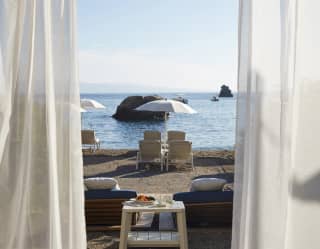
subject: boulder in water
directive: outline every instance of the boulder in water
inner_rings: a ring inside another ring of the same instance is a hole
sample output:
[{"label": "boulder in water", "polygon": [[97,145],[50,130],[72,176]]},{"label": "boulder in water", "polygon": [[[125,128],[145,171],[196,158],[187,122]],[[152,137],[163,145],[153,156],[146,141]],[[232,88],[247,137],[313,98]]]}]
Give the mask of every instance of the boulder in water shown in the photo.
[{"label": "boulder in water", "polygon": [[219,97],[233,97],[233,95],[230,89],[227,85],[222,85],[221,88],[219,95]]},{"label": "boulder in water", "polygon": [[153,96],[130,96],[124,99],[117,108],[116,112],[112,117],[118,120],[123,121],[132,121],[153,120],[165,120],[167,114],[164,112],[139,111],[134,110],[134,109],[146,103],[157,100],[161,100],[165,98],[155,95]]}]

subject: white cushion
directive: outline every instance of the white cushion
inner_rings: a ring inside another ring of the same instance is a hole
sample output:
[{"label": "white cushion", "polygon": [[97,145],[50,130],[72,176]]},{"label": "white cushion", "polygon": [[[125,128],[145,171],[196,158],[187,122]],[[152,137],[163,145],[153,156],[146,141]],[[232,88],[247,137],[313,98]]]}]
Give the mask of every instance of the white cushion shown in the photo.
[{"label": "white cushion", "polygon": [[96,189],[119,189],[119,186],[117,180],[113,178],[100,177],[96,177],[94,178],[86,178],[84,181],[86,186],[89,190]]},{"label": "white cushion", "polygon": [[223,186],[228,182],[224,179],[216,178],[200,178],[192,181],[191,187],[191,191],[211,191],[222,190]]}]

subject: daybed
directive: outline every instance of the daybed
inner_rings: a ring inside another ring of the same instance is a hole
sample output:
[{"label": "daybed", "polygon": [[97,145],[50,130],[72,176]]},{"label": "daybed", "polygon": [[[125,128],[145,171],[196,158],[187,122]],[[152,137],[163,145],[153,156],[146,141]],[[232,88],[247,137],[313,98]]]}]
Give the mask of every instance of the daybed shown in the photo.
[{"label": "daybed", "polygon": [[211,226],[220,225],[231,225],[232,223],[233,196],[233,191],[225,191],[219,190],[217,191],[205,191],[183,192],[174,194],[173,200],[178,201],[183,201],[185,205],[186,209],[187,224],[190,226],[213,225]]},{"label": "daybed", "polygon": [[[116,226],[120,226],[121,224],[122,203],[127,200],[131,198],[135,198],[138,194],[134,191],[128,190],[117,190],[97,189],[85,191],[85,211],[87,228],[93,225]],[[132,222],[135,223],[135,217]]]}]

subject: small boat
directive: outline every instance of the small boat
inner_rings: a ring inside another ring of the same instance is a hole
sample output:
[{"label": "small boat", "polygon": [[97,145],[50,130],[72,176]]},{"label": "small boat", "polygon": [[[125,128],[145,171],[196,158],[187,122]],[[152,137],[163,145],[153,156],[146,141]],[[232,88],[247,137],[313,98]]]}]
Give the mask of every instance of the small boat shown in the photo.
[{"label": "small boat", "polygon": [[181,96],[179,96],[174,98],[173,99],[173,100],[181,102],[185,104],[188,104],[188,99],[185,98]]},{"label": "small boat", "polygon": [[211,101],[214,101],[215,102],[220,100],[215,96],[214,95],[211,99]]}]

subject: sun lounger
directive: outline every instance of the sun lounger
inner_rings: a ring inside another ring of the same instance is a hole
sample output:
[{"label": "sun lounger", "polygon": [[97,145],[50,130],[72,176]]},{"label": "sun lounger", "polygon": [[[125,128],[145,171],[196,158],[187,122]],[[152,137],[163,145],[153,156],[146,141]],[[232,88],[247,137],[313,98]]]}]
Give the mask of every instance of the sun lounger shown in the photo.
[{"label": "sun lounger", "polygon": [[138,170],[140,162],[141,163],[159,163],[162,171],[163,169],[164,154],[162,148],[161,142],[160,141],[152,140],[143,140],[139,142],[139,151],[137,154],[136,169]]},{"label": "sun lounger", "polygon": [[98,138],[96,138],[95,133],[93,130],[82,130],[81,132],[82,142],[82,146],[89,146],[89,147],[92,151],[92,147],[90,146],[93,146],[93,150],[97,150],[100,149],[100,142]]},{"label": "sun lounger", "polygon": [[168,151],[166,159],[166,168],[168,172],[169,164],[174,163],[172,164],[181,163],[185,163],[190,164],[192,169],[194,169],[193,157],[192,148],[192,143],[188,141],[180,141],[174,140],[176,141],[169,141],[168,146]]},{"label": "sun lounger", "polygon": [[233,191],[224,191],[220,190],[218,191],[206,191],[184,192],[174,194],[173,200],[179,201],[183,201],[186,209],[186,213],[187,221],[188,226],[198,226],[209,225],[213,226],[220,225],[232,225]]},{"label": "sun lounger", "polygon": [[174,140],[185,140],[186,136],[186,133],[182,131],[168,131],[167,134],[167,138],[168,142]]},{"label": "sun lounger", "polygon": [[144,140],[156,140],[161,141],[161,132],[157,131],[145,131],[144,134]]},{"label": "sun lounger", "polygon": [[[120,226],[121,224],[122,203],[128,200],[137,196],[137,194],[135,191],[127,190],[115,190],[99,189],[94,190],[89,190],[85,191],[85,210],[87,229],[91,229],[91,231],[103,226]],[[135,223],[135,217],[132,222]]]}]

